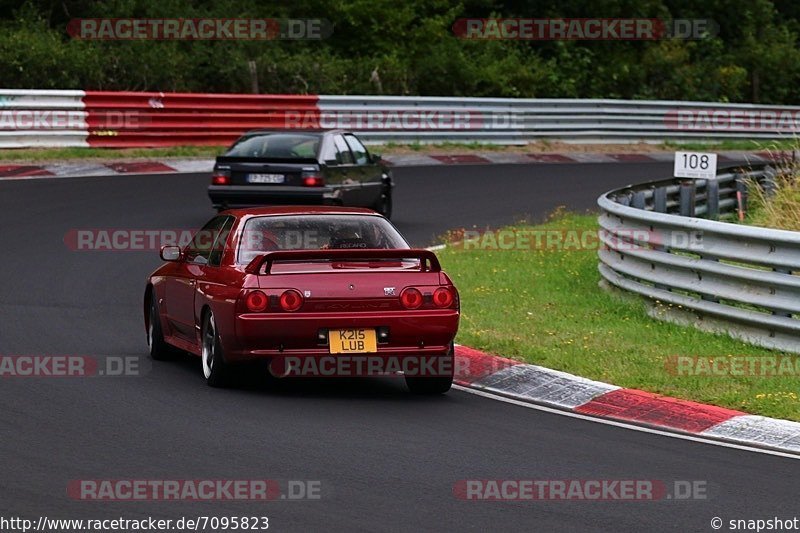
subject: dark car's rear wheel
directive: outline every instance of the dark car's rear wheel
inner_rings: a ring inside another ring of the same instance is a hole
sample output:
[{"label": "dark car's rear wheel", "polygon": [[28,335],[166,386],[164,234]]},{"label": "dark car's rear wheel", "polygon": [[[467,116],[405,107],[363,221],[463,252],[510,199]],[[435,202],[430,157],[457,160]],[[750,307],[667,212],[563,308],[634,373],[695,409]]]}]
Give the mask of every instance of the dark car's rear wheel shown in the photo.
[{"label": "dark car's rear wheel", "polygon": [[201,356],[203,373],[209,386],[216,387],[223,387],[228,385],[230,372],[228,366],[225,362],[212,311],[208,311],[205,316],[201,332],[202,343]]},{"label": "dark car's rear wheel", "polygon": [[372,209],[388,219],[390,219],[392,214],[392,190],[390,186],[386,186],[377,202],[372,206]]},{"label": "dark car's rear wheel", "polygon": [[150,355],[152,359],[161,361],[171,359],[175,354],[176,350],[171,346],[165,342],[159,316],[158,305],[155,297],[151,297],[148,322],[147,335],[147,339]]},{"label": "dark car's rear wheel", "polygon": [[454,357],[454,346],[452,343],[447,358],[443,358],[438,369],[447,375],[435,376],[405,376],[406,385],[413,394],[442,394],[448,392],[451,388],[453,381]]}]

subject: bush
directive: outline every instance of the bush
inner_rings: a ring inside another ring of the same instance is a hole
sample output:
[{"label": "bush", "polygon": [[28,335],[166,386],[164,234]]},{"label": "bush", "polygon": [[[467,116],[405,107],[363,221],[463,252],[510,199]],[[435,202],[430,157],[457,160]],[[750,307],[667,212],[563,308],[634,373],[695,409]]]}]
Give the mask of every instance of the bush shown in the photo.
[{"label": "bush", "polygon": [[[800,11],[784,1],[777,7],[769,0],[711,0],[696,9],[677,0],[648,0],[632,12],[627,2],[577,0],[538,2],[537,16],[578,17],[600,12],[606,17],[712,18],[720,24],[719,35],[696,41],[683,40],[594,42],[467,41],[453,36],[451,27],[458,17],[520,17],[513,2],[504,6],[482,0],[466,0],[466,4],[453,4],[445,0],[298,0],[277,6],[255,0],[199,0],[190,4],[177,0],[66,0],[62,2],[29,2],[20,6],[11,0],[0,0],[0,73],[5,88],[81,88],[91,90],[119,90],[251,92],[252,83],[248,61],[256,62],[261,93],[375,94],[569,98],[638,98],[793,104],[800,100],[800,52],[797,46]],[[84,17],[192,18],[199,17],[246,18],[270,17],[325,18],[334,23],[334,35],[321,41],[234,42],[230,41],[75,41],[65,33],[69,20]]]}]

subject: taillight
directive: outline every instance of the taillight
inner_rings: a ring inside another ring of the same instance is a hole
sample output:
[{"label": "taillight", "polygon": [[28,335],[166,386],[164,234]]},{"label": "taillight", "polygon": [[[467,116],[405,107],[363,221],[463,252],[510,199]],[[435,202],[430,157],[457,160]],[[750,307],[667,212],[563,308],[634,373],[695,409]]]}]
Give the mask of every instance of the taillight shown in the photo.
[{"label": "taillight", "polygon": [[230,185],[230,173],[227,171],[223,171],[215,170],[212,176],[212,185]]},{"label": "taillight", "polygon": [[324,186],[324,178],[320,175],[315,172],[303,172],[302,175],[303,185],[307,187],[320,187]]},{"label": "taillight", "polygon": [[403,306],[407,309],[416,309],[422,306],[423,301],[423,297],[421,293],[418,289],[414,288],[407,288],[403,290],[400,296],[400,301]]},{"label": "taillight", "polygon": [[298,291],[289,289],[283,292],[280,297],[279,302],[281,309],[288,312],[292,312],[297,310],[303,305],[303,296]]},{"label": "taillight", "polygon": [[454,298],[453,292],[450,288],[446,287],[440,287],[434,291],[432,298],[433,302],[436,307],[445,308],[449,307],[453,304]]},{"label": "taillight", "polygon": [[267,295],[261,291],[256,290],[248,293],[245,299],[245,306],[249,312],[262,312],[266,310],[269,301]]}]

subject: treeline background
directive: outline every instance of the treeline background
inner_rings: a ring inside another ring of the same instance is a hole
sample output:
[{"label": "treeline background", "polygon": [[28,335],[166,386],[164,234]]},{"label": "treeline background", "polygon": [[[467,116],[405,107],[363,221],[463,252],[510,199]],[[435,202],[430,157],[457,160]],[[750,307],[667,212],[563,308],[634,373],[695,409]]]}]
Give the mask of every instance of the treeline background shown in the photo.
[{"label": "treeline background", "polygon": [[[219,92],[252,92],[253,84],[249,62],[255,62],[258,90],[263,93],[361,94],[518,97],[661,99],[797,104],[800,100],[800,3],[795,0],[643,0],[637,1],[609,0],[515,1],[469,0],[459,3],[436,0],[297,0],[278,2],[251,0],[182,1],[178,0],[54,0],[22,3],[0,0],[0,88],[29,88]],[[593,17],[715,19],[721,30],[716,37],[699,40],[580,42],[468,41],[453,36],[451,27],[458,17]],[[334,35],[322,41],[81,41],[70,38],[65,29],[70,18],[123,18],[257,18],[265,17],[325,18],[334,24]]]}]

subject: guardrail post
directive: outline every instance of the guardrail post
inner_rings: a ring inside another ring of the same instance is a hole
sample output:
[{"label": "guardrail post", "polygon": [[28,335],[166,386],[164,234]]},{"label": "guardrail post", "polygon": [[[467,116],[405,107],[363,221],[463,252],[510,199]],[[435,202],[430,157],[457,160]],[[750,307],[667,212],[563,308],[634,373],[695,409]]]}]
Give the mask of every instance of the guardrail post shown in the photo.
[{"label": "guardrail post", "polygon": [[645,204],[646,204],[644,191],[635,191],[632,198],[631,206],[638,209],[645,209]]},{"label": "guardrail post", "polygon": [[680,183],[679,196],[679,212],[681,216],[690,217],[695,217],[695,211],[696,183],[694,180],[685,180]]},{"label": "guardrail post", "polygon": [[746,179],[742,173],[736,173],[736,184],[737,204],[738,216],[739,220],[743,220],[747,212],[747,207],[748,193]]},{"label": "guardrail post", "polygon": [[656,187],[653,192],[654,206],[654,211],[661,213],[667,213],[667,187]]},{"label": "guardrail post", "polygon": [[[669,253],[669,247],[665,244],[666,240],[664,235],[659,235],[657,239],[653,239],[657,242],[650,247],[656,252]],[[656,282],[654,285],[655,288],[666,291],[671,292],[672,288],[668,285]],[[651,237],[653,236],[654,232],[651,232]],[[665,188],[664,190],[665,194],[666,192]]]},{"label": "guardrail post", "polygon": [[[779,273],[790,275],[792,275],[791,269],[784,268],[778,267],[773,267],[773,271]],[[792,313],[785,311],[772,311],[772,314],[776,316],[787,317],[792,318]]]},{"label": "guardrail post", "polygon": [[763,171],[763,177],[761,183],[767,198],[773,197],[775,195],[777,188],[777,173],[775,169],[770,166],[766,166]]},{"label": "guardrail post", "polygon": [[[713,295],[701,294],[701,299],[707,301],[713,302],[715,303],[719,303],[719,298]],[[700,257],[705,261],[719,262],[719,258],[700,253]],[[698,277],[703,275],[698,273]]]},{"label": "guardrail post", "polygon": [[712,220],[719,220],[719,182],[715,179],[709,179],[706,183],[706,206],[707,208],[706,217]]}]

